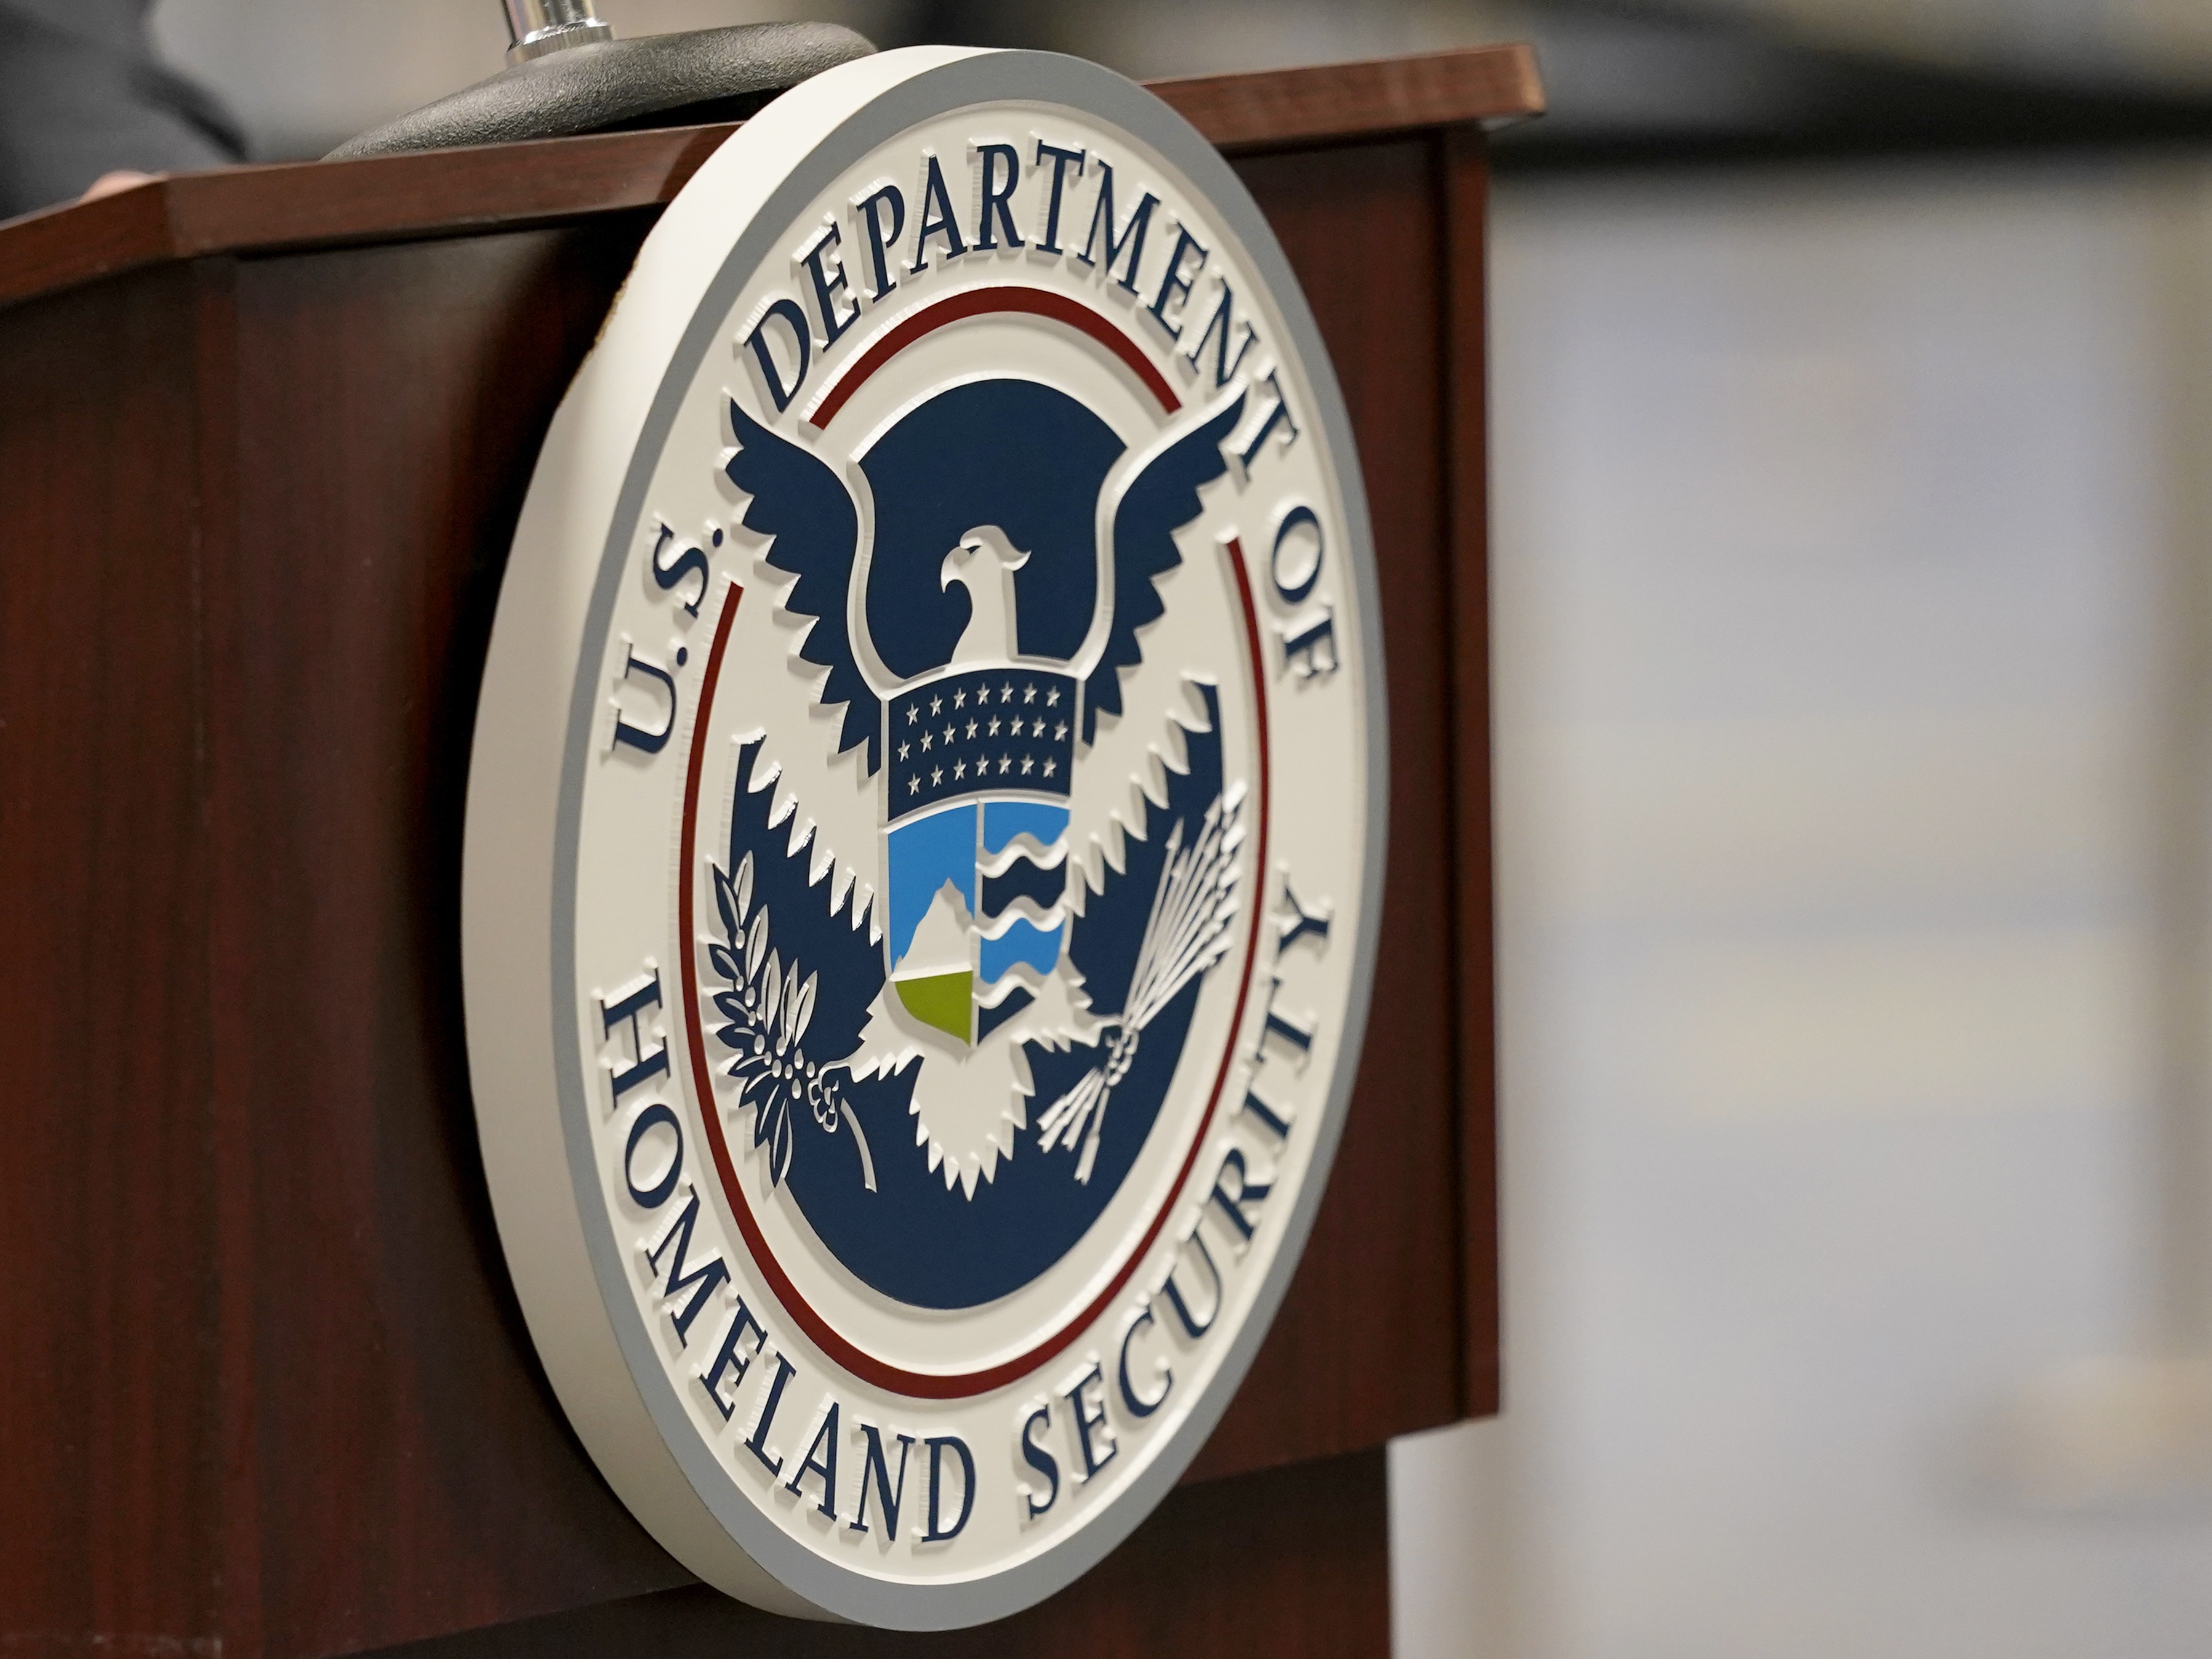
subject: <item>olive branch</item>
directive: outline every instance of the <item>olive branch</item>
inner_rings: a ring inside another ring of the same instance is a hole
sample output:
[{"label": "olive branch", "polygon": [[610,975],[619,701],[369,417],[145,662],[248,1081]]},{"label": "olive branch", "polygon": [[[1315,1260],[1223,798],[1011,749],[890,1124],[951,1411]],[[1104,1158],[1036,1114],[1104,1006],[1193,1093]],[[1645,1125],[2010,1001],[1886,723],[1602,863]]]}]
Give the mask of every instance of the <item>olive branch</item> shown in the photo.
[{"label": "olive branch", "polygon": [[712,872],[722,937],[708,946],[709,961],[727,988],[714,994],[712,1003],[725,1021],[714,1035],[733,1055],[720,1069],[739,1084],[737,1104],[755,1106],[753,1145],[768,1145],[771,1185],[780,1186],[790,1169],[794,1149],[794,1109],[802,1103],[822,1132],[835,1134],[841,1121],[850,1127],[860,1153],[865,1185],[875,1189],[872,1156],[842,1090],[850,1075],[842,1066],[828,1070],[806,1056],[802,1043],[814,1011],[819,975],[803,972],[797,957],[784,963],[771,941],[770,910],[765,900],[755,901],[753,854],[745,854],[733,878],[714,865]]}]

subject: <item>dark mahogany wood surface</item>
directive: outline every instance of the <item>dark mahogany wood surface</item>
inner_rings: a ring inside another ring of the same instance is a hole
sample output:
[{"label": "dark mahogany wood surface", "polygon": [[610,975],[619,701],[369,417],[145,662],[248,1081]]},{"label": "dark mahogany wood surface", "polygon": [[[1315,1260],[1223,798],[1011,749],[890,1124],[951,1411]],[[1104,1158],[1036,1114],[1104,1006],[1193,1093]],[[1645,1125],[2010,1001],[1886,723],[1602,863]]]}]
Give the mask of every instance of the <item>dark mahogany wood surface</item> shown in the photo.
[{"label": "dark mahogany wood surface", "polygon": [[0,993],[31,1015],[4,1038],[6,1153],[0,1164],[0,1651],[84,1652],[94,1632],[211,1633],[220,1626],[224,1378],[220,1375],[222,1176],[206,1109],[213,1090],[207,844],[194,523],[198,425],[192,272],[173,266],[135,283],[65,295],[0,324]]},{"label": "dark mahogany wood surface", "polygon": [[1534,52],[1526,45],[1510,44],[1375,60],[1247,74],[1158,81],[1148,84],[1219,148],[1228,151],[1379,136],[1393,132],[1464,125],[1495,125],[1541,114],[1546,102]]},{"label": "dark mahogany wood surface", "polygon": [[981,1632],[902,1634],[771,1618],[697,1586],[386,1651],[377,1659],[598,1659],[646,1654],[655,1659],[962,1659],[981,1653],[1016,1659],[1387,1659],[1390,1644],[1386,1474],[1382,1453],[1373,1451],[1177,1491],[1113,1556],[1052,1601]]},{"label": "dark mahogany wood surface", "polygon": [[1437,143],[1446,292],[1442,313],[1446,368],[1443,390],[1451,690],[1457,936],[1461,1213],[1464,1412],[1470,1416],[1492,1415],[1503,1407],[1498,1203],[1489,600],[1487,553],[1486,253],[1487,149],[1480,137],[1459,128],[1443,132]]},{"label": "dark mahogany wood surface", "polygon": [[[655,214],[635,172],[528,228],[463,216],[306,247],[252,232],[0,308],[0,988],[10,1012],[0,1220],[0,1648],[25,1656],[106,1651],[307,1659],[553,1619],[599,1650],[717,1642],[741,1615],[696,1590],[614,1500],[565,1426],[514,1304],[483,1187],[466,1083],[457,938],[460,813],[477,684],[507,544],[545,426]],[[1313,1238],[1268,1340],[1183,1492],[1098,1576],[1004,1630],[1012,1653],[1195,1652],[1194,1632],[1214,1651],[1379,1652],[1386,1609],[1379,1447],[1388,1437],[1492,1408],[1497,1395],[1481,414],[1482,139],[1467,127],[1248,155],[1239,161],[1310,298],[1352,408],[1376,531],[1392,696],[1391,860],[1375,1009],[1351,1119]],[[744,1651],[963,1652],[979,1639],[821,1648],[822,1631],[744,1615]],[[647,134],[665,174],[695,164],[717,134]],[[505,160],[526,172],[573,149],[520,144]],[[401,160],[467,171],[489,151]],[[0,267],[27,227],[0,228]]]},{"label": "dark mahogany wood surface", "polygon": [[355,160],[246,167],[164,177],[97,200],[58,207],[0,224],[0,307],[144,265],[226,254],[252,256],[295,250],[512,230],[655,208],[669,201],[735,128],[720,125],[584,137]]},{"label": "dark mahogany wood surface", "polygon": [[[0,222],[0,307],[148,264],[191,258],[531,226],[659,205],[670,199],[733,128],[713,126],[597,136],[348,161],[240,167],[161,178],[114,195]],[[1268,148],[1524,117],[1541,112],[1544,98],[1531,50],[1516,43],[1413,57],[1267,72],[1153,82],[1150,88],[1224,149]]]}]

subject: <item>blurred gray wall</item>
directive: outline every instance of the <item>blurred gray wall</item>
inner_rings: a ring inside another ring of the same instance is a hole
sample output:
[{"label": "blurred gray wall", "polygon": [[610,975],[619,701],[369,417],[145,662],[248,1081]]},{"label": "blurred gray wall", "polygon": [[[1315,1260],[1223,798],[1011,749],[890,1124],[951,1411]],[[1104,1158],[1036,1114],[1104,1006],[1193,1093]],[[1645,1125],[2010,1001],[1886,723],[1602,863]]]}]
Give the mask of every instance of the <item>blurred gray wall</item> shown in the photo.
[{"label": "blurred gray wall", "polygon": [[2155,1204],[2163,1139],[2159,778],[2197,763],[2165,749],[2174,562],[2206,553],[2185,506],[2212,454],[2176,376],[2203,371],[2209,176],[2201,161],[2171,159],[1800,168],[1510,183],[1498,192],[1492,313],[1509,1407],[1504,1421],[1401,1443],[1394,1462],[1401,1654],[1550,1659],[2190,1659],[2212,1650],[2212,1519],[2203,1501],[2051,1503],[2010,1433],[2021,1398],[2087,1360],[2153,1352],[2162,1339]]}]

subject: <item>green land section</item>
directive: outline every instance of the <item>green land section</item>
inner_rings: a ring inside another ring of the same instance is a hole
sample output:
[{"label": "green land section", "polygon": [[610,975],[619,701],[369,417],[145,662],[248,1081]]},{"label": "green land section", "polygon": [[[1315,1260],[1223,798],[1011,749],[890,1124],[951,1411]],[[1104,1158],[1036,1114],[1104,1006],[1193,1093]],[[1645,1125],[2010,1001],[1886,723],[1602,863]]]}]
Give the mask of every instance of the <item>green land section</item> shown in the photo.
[{"label": "green land section", "polygon": [[906,1009],[918,1018],[960,1039],[963,1043],[971,1040],[972,972],[965,969],[953,972],[896,979],[893,982]]}]

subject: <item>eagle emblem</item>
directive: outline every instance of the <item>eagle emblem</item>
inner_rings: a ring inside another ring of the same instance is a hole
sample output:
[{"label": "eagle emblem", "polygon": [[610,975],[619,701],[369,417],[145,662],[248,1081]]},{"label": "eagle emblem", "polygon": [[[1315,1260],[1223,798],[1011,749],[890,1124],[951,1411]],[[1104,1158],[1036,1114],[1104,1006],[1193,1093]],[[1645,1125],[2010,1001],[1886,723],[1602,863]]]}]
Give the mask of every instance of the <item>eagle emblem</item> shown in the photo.
[{"label": "eagle emblem", "polygon": [[[803,443],[772,432],[729,400],[727,473],[793,637],[794,665],[814,677],[814,730],[749,735],[737,755],[726,854],[714,861],[714,1042],[769,1174],[846,1267],[878,1291],[920,1307],[971,1307],[1019,1288],[1074,1245],[1127,1176],[1169,1091],[1203,979],[1229,950],[1237,908],[1244,785],[1224,775],[1218,689],[1203,671],[1181,670],[1157,708],[1127,706],[1167,583],[1185,561],[1176,534],[1197,520],[1244,410],[1239,386],[1134,452],[1100,416],[1059,386],[1003,374],[938,389],[890,421],[844,472]],[[874,848],[828,848],[783,776],[778,744],[820,740],[878,803]],[[878,880],[837,879],[838,863],[874,869]]]}]

